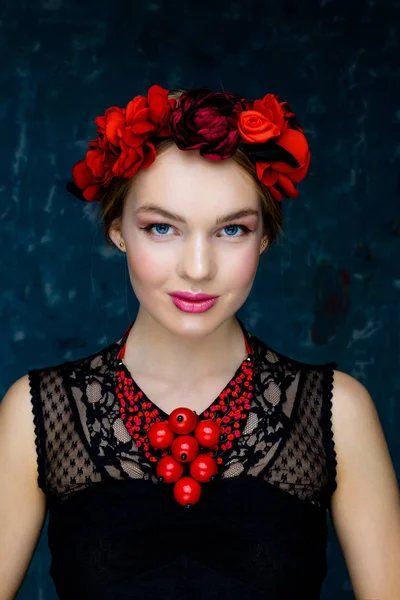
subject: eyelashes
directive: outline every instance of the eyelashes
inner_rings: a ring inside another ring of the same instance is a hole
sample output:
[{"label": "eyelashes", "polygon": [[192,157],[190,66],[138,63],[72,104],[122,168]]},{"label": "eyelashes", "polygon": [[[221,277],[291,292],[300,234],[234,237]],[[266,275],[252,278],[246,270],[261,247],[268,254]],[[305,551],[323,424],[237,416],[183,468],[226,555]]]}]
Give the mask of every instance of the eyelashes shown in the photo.
[{"label": "eyelashes", "polygon": [[[172,226],[168,224],[164,223],[152,223],[144,227],[140,227],[139,229],[146,231],[147,234],[154,237],[171,237],[162,233],[153,233],[152,230],[156,227],[163,227],[172,228]],[[253,231],[246,226],[234,223],[232,223],[221,229],[223,230],[233,228],[239,229],[242,231],[242,235],[239,236],[235,235],[227,235],[221,237],[227,237],[238,238],[243,237],[247,235]]]}]

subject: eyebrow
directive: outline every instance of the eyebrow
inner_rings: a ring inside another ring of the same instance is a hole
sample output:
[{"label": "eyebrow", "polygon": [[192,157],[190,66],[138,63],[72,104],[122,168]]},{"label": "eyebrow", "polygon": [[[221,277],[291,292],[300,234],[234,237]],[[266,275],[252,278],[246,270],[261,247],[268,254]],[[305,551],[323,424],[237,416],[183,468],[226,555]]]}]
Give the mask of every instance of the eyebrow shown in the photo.
[{"label": "eyebrow", "polygon": [[[140,206],[135,212],[136,215],[142,212],[149,212],[153,214],[158,214],[165,218],[177,221],[185,224],[188,222],[183,217],[175,213],[171,212],[156,205],[150,204]],[[259,211],[252,208],[246,208],[226,215],[220,216],[216,218],[216,225],[220,224],[224,222],[233,220],[241,218],[248,216],[259,216]]]}]

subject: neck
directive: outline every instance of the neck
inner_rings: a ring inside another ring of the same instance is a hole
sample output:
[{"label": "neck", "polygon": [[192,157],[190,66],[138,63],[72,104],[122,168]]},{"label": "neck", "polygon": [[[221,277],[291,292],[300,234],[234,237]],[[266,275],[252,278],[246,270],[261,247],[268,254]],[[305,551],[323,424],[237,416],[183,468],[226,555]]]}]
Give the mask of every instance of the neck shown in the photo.
[{"label": "neck", "polygon": [[158,323],[143,311],[139,309],[138,315],[129,333],[126,343],[125,356],[124,361],[128,368],[132,365],[132,370],[150,375],[156,372],[158,379],[173,383],[179,381],[183,385],[209,377],[225,371],[233,372],[245,358],[247,354],[243,332],[237,319],[233,317],[221,324],[216,330],[205,336],[199,337],[193,337],[176,334],[168,330]]}]

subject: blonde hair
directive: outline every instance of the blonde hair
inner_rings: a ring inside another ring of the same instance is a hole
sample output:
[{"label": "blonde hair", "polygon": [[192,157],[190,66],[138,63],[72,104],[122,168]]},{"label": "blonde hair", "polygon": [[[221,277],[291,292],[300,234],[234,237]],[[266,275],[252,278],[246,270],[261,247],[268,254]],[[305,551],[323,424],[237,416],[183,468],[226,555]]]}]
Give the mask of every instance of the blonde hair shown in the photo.
[{"label": "blonde hair", "polygon": [[[250,175],[256,187],[261,204],[264,233],[267,239],[267,245],[263,252],[266,252],[274,241],[278,240],[280,235],[283,236],[283,216],[281,203],[274,199],[266,186],[259,181],[254,164],[239,148],[236,153],[232,158],[236,163]],[[108,188],[105,196],[100,203],[100,207],[101,213],[100,217],[103,223],[104,233],[107,244],[114,245],[108,233],[114,221],[122,218],[126,198],[133,179],[115,178]],[[165,138],[153,142],[158,156],[174,143],[173,138]],[[184,90],[171,90],[168,97],[178,99]]]}]

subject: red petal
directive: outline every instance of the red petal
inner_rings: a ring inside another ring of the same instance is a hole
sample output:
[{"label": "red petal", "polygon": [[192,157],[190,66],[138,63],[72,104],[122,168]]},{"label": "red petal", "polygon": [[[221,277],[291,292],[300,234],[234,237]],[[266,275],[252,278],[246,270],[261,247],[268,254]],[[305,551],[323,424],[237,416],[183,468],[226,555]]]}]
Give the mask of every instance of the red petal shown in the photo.
[{"label": "red petal", "polygon": [[292,181],[297,182],[301,181],[305,176],[308,170],[310,162],[310,152],[307,140],[301,132],[291,129],[287,129],[275,142],[276,144],[281,146],[293,155],[299,163],[301,165],[296,168],[282,162],[277,162],[273,163],[273,169],[279,172],[289,174]]},{"label": "red petal", "polygon": [[277,182],[278,178],[278,174],[270,167],[270,163],[257,162],[256,165],[257,176],[265,185],[269,186],[273,185]]},{"label": "red petal", "polygon": [[136,117],[136,113],[143,109],[147,108],[147,98],[139,95],[132,99],[128,104],[126,108],[126,120],[127,124],[132,124],[132,123]]},{"label": "red petal", "polygon": [[278,185],[279,189],[283,192],[283,194],[289,197],[295,198],[299,195],[299,191],[294,187],[294,185],[290,179],[284,174],[279,174],[278,177]]},{"label": "red petal", "polygon": [[152,164],[156,158],[156,153],[155,146],[150,142],[146,142],[145,146],[144,147],[144,156],[143,165],[142,163],[143,168],[146,168]]},{"label": "red petal", "polygon": [[146,138],[146,135],[140,135],[142,136],[135,135],[133,131],[132,132],[132,127],[128,127],[130,128],[126,128],[123,134],[123,138],[122,139],[124,143],[125,144],[133,148],[137,148],[137,147],[142,145]]},{"label": "red petal", "polygon": [[88,168],[86,164],[86,160],[82,159],[73,166],[72,171],[73,178],[75,183],[79,189],[83,190],[89,185],[94,182],[93,176],[91,172]]},{"label": "red petal", "polygon": [[83,195],[88,202],[92,202],[100,199],[103,195],[100,185],[90,185],[83,191]]},{"label": "red petal", "polygon": [[117,111],[113,111],[108,117],[106,125],[105,133],[110,142],[115,146],[118,146],[120,137],[119,132],[124,130],[125,122],[124,115]]},{"label": "red petal", "polygon": [[135,122],[131,128],[134,135],[145,135],[149,133],[150,132],[155,131],[155,125],[147,121],[139,122]]},{"label": "red petal", "polygon": [[149,102],[153,102],[156,97],[159,96],[164,97],[166,101],[167,100],[169,91],[161,86],[157,84],[151,86],[148,91],[148,96]]},{"label": "red petal", "polygon": [[277,189],[272,186],[268,188],[270,189],[269,190],[274,199],[278,201],[282,201],[284,198],[284,197]]},{"label": "red petal", "polygon": [[94,122],[100,129],[104,130],[106,125],[106,123],[104,115],[103,115],[95,118]]}]

